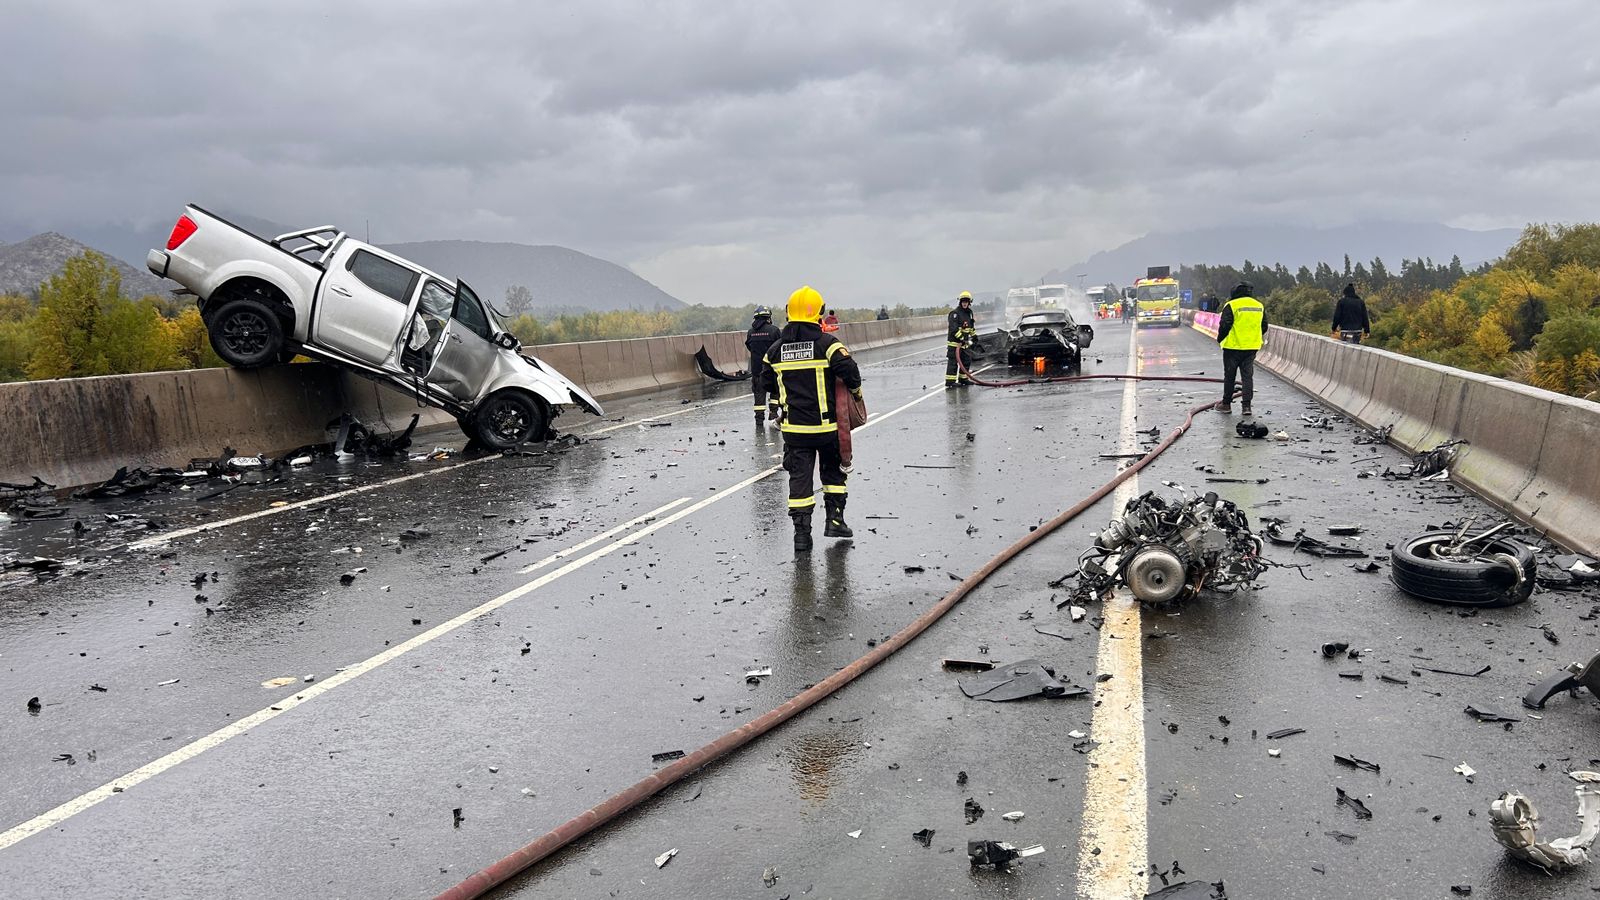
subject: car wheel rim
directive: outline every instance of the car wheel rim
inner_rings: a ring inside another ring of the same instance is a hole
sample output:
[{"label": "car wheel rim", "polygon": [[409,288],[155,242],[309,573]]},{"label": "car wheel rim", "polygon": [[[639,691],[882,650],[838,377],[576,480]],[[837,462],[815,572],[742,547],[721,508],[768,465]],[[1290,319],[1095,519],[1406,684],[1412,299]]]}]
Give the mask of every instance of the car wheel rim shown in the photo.
[{"label": "car wheel rim", "polygon": [[224,342],[231,352],[243,356],[252,356],[260,352],[266,347],[268,336],[268,324],[262,316],[253,312],[244,311],[230,316],[224,326],[223,333]]},{"label": "car wheel rim", "polygon": [[524,439],[528,426],[527,418],[522,410],[511,404],[496,406],[489,418],[492,431],[498,437],[508,442],[519,442]]}]

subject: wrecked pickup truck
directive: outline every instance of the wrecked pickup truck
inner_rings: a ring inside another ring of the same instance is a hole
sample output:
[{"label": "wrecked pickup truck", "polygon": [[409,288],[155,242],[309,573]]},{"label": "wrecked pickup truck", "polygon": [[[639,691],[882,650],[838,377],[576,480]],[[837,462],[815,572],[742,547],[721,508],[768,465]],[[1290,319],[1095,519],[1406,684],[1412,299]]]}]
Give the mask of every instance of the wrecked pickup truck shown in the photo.
[{"label": "wrecked pickup truck", "polygon": [[171,279],[195,295],[214,350],[230,366],[248,369],[287,361],[297,354],[319,359],[394,388],[455,415],[464,432],[491,449],[502,450],[551,436],[551,421],[569,404],[598,416],[603,411],[593,397],[551,367],[522,351],[521,343],[463,281],[448,279],[326,225],[264,239],[192,204],[176,222],[165,248],[148,251],[147,266],[155,275]]}]

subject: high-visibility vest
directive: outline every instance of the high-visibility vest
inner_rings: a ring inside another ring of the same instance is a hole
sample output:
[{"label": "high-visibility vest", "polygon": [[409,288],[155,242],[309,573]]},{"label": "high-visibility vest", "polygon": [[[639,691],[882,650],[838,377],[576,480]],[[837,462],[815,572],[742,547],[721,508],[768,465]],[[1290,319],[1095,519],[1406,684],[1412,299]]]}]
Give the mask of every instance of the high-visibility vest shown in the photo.
[{"label": "high-visibility vest", "polygon": [[1264,306],[1253,297],[1241,297],[1229,301],[1226,308],[1232,312],[1231,328],[1221,343],[1222,349],[1247,350],[1259,350],[1263,344],[1263,332]]}]

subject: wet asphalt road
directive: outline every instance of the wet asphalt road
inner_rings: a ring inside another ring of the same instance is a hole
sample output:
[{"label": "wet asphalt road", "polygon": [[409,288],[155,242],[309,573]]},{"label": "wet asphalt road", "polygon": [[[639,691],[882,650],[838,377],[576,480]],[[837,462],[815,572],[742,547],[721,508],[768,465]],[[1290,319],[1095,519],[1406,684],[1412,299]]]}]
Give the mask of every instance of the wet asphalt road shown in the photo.
[{"label": "wet asphalt road", "polygon": [[[201,502],[192,491],[73,508],[94,530],[72,544],[69,519],[13,526],[0,545],[86,560],[53,581],[16,580],[0,593],[0,830],[19,825],[275,704],[286,710],[0,851],[0,895],[23,897],[428,897],[649,773],[652,753],[698,747],[854,660],[1007,545],[1111,477],[1124,391],[1114,382],[942,392],[942,344],[929,342],[861,354],[873,415],[894,414],[859,435],[849,514],[858,538],[792,555],[781,475],[739,486],[775,463],[776,432],[754,432],[744,384],[715,385],[625,401],[577,428],[593,439],[540,456],[328,467]],[[1272,558],[1308,568],[1270,570],[1256,592],[1145,612],[1143,630],[1150,862],[1228,885],[1230,897],[1448,897],[1458,883],[1485,897],[1586,897],[1600,881],[1587,872],[1552,879],[1507,862],[1487,832],[1487,804],[1504,789],[1523,789],[1541,806],[1551,836],[1575,831],[1568,769],[1592,766],[1595,702],[1564,697],[1508,730],[1462,714],[1468,703],[1514,713],[1527,684],[1596,647],[1591,595],[1541,592],[1522,607],[1467,616],[1407,599],[1379,575],[1270,548]],[[506,897],[1074,897],[1086,772],[1101,751],[1079,752],[1067,732],[1091,729],[1092,700],[985,703],[964,698],[940,657],[1042,658],[1079,685],[1093,685],[1100,632],[1057,611],[1048,582],[1067,572],[1112,512],[1109,499],[1008,565],[918,641],[831,699],[522,877]],[[1313,403],[1262,372],[1257,416],[1300,439],[1288,445],[1235,438],[1232,420],[1210,413],[1139,478],[1142,491],[1220,473],[1269,483],[1212,485],[1229,499],[1312,530],[1357,521],[1367,549],[1488,507],[1446,485],[1356,479],[1356,472],[1404,463],[1397,450],[1352,445],[1350,425],[1317,430],[1297,420]],[[172,530],[424,471],[432,474],[231,525],[142,551],[106,551],[131,536],[100,514],[130,513]],[[1219,374],[1215,345],[1186,330],[1139,334],[1145,372]],[[1215,386],[1149,382],[1138,388],[1138,428],[1170,428]],[[969,871],[964,842],[981,837],[1047,847],[1008,874]],[[330,690],[329,679],[497,597],[503,604]],[[1086,372],[1127,371],[1127,328],[1102,324]],[[1324,661],[1317,647],[1331,639],[1370,649],[1360,660]],[[1370,821],[1334,804],[1336,785],[1366,798]],[[1334,752],[1380,762],[1379,774],[1337,767]],[[1488,666],[1477,679],[1423,672]],[[969,796],[987,810],[975,825],[962,818]],[[581,544],[583,548],[528,574],[520,570]],[[1271,743],[1262,735],[1292,726],[1307,732]],[[1471,785],[1451,769],[1464,760],[1479,772]],[[743,672],[763,665],[774,674],[750,686]],[[927,849],[910,838],[924,827],[936,831]],[[672,847],[680,853],[661,870],[651,860]],[[1332,449],[1325,463],[1289,454]],[[651,512],[656,518],[584,544]]]}]

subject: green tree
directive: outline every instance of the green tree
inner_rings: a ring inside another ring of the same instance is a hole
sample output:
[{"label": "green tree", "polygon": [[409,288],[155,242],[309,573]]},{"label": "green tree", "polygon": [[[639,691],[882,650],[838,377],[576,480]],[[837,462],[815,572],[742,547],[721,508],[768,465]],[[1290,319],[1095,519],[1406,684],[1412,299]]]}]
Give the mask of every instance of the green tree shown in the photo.
[{"label": "green tree", "polygon": [[36,344],[28,368],[29,377],[36,379],[108,374],[110,369],[103,347],[105,311],[120,300],[120,275],[102,255],[90,251],[67,261],[62,272],[41,285]]}]

